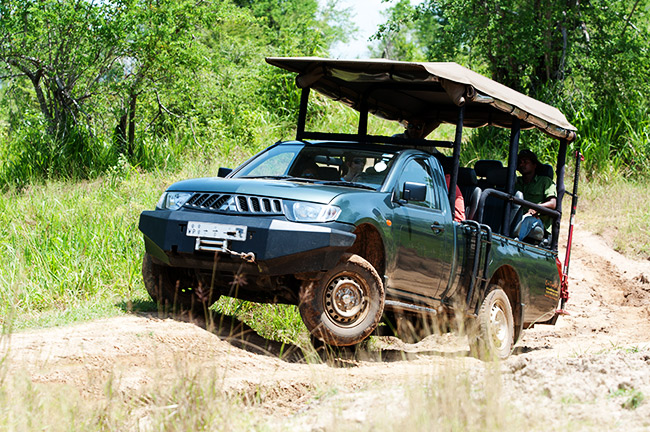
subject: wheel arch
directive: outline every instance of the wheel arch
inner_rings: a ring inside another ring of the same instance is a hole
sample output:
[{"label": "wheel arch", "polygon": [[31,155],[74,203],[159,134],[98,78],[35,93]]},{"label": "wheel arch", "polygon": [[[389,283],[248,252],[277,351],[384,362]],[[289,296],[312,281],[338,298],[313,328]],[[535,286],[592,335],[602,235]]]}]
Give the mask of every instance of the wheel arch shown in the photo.
[{"label": "wheel arch", "polygon": [[384,243],[382,236],[378,228],[370,223],[362,223],[355,228],[354,233],[357,236],[354,243],[346,252],[360,256],[370,263],[375,269],[382,279],[384,277],[386,264],[386,255]]},{"label": "wheel arch", "polygon": [[520,278],[515,268],[510,265],[503,265],[496,270],[491,277],[488,283],[488,286],[497,286],[503,290],[509,299],[513,314],[515,329],[515,344],[520,335],[523,323],[523,303]]}]

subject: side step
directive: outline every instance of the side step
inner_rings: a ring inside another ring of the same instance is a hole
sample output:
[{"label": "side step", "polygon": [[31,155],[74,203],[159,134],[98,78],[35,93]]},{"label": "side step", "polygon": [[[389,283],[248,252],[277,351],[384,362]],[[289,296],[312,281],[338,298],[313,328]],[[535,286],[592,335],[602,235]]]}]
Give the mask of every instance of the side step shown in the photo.
[{"label": "side step", "polygon": [[384,304],[385,309],[388,308],[392,310],[401,310],[419,313],[426,313],[434,315],[437,315],[437,310],[423,306],[416,305],[392,300],[386,300]]}]

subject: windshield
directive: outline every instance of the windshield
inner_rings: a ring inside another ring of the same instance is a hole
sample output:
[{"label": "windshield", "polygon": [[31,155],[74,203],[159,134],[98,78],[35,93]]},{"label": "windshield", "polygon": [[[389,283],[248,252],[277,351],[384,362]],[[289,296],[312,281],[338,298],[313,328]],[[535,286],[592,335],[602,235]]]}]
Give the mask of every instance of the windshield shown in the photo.
[{"label": "windshield", "polygon": [[382,185],[396,154],[390,152],[326,145],[283,144],[269,149],[251,161],[233,176],[239,178],[286,178],[299,181],[305,181],[317,183],[338,183],[365,186],[375,189]]}]

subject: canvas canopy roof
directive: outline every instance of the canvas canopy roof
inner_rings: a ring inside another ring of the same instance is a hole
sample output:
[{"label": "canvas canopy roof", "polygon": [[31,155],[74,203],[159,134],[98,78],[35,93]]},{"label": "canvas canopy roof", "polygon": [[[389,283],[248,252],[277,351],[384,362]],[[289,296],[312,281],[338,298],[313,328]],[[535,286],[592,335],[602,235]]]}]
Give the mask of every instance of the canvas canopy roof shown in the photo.
[{"label": "canvas canopy roof", "polygon": [[556,138],[572,141],[576,138],[576,129],[558,109],[520,93],[453,62],[405,62],[382,59],[358,60],[340,60],[311,57],[267,58],[269,64],[297,73],[296,83],[299,88],[310,88],[361,112],[364,101],[369,112],[380,117],[398,122],[420,119],[430,124],[445,123],[456,124],[458,120],[458,106],[465,107],[463,126],[478,127],[489,125],[511,128],[514,118],[520,119],[520,129],[537,128]]}]

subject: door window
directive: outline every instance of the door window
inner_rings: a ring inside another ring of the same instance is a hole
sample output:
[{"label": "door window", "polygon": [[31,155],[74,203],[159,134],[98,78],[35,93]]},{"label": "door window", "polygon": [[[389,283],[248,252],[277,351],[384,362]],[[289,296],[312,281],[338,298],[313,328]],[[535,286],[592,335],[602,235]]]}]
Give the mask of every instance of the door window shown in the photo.
[{"label": "door window", "polygon": [[433,182],[429,167],[424,159],[412,159],[407,162],[398,182],[398,195],[401,200],[405,182],[411,182],[425,184],[427,188],[425,201],[419,202],[410,201],[409,204],[412,204],[424,207],[433,208],[439,208],[436,195],[433,188]]}]

